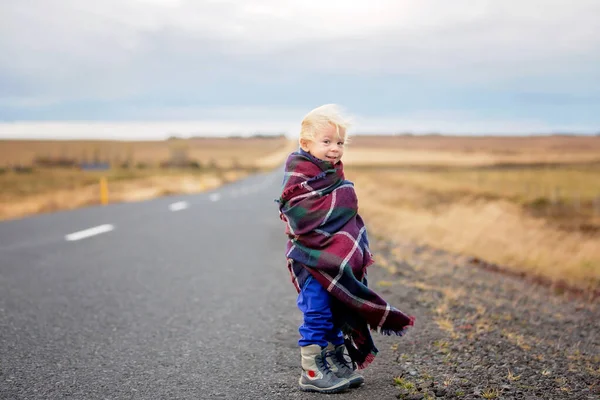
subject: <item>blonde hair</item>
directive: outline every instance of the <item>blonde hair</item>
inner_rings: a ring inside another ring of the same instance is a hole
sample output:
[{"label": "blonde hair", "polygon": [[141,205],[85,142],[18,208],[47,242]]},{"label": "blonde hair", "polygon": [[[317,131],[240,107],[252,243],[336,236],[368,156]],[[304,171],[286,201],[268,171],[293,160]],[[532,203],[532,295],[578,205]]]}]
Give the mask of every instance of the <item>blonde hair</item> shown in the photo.
[{"label": "blonde hair", "polygon": [[346,143],[348,140],[348,130],[351,126],[351,122],[349,118],[343,115],[343,111],[337,104],[325,104],[310,111],[303,119],[301,124],[300,139],[315,141],[316,135],[329,125],[334,125],[339,138],[341,136],[340,130],[343,129]]}]

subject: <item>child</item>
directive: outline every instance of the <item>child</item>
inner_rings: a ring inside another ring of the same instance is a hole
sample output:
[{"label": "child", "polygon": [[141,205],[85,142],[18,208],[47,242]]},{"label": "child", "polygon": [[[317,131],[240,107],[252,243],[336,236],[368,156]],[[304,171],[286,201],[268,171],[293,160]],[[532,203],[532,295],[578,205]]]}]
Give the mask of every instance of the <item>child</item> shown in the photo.
[{"label": "child", "polygon": [[364,223],[358,212],[358,203],[353,183],[345,179],[341,160],[347,140],[348,123],[342,116],[337,106],[330,104],[316,108],[306,115],[302,122],[298,150],[290,154],[286,162],[282,194],[278,200],[281,219],[286,223],[288,267],[298,295],[297,305],[303,313],[303,324],[299,327],[302,371],[299,384],[301,390],[328,393],[334,393],[362,385],[365,379],[355,370],[365,368],[374,358],[378,351],[371,338],[370,329],[386,334],[402,335],[407,327],[413,325],[414,319],[388,304],[378,295],[367,287],[366,268],[374,262],[372,256]]}]

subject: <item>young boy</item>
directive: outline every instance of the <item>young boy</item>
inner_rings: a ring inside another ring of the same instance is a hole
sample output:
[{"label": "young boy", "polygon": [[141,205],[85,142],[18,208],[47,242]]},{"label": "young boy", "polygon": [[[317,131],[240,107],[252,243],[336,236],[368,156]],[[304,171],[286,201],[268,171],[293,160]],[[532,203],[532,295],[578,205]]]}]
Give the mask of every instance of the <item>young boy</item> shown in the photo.
[{"label": "young boy", "polygon": [[358,204],[353,183],[345,179],[341,160],[347,140],[348,124],[336,105],[330,104],[316,108],[306,115],[302,122],[299,142],[300,148],[289,156],[286,162],[282,194],[278,200],[281,219],[286,223],[288,267],[298,295],[297,305],[303,313],[303,324],[299,327],[302,371],[299,384],[301,390],[328,393],[334,393],[362,385],[365,379],[355,371],[356,367],[362,369],[372,362],[377,352],[370,335],[370,328],[382,333],[402,335],[407,327],[413,325],[413,319],[390,305],[367,287],[366,268],[373,263],[364,222],[358,213]]}]

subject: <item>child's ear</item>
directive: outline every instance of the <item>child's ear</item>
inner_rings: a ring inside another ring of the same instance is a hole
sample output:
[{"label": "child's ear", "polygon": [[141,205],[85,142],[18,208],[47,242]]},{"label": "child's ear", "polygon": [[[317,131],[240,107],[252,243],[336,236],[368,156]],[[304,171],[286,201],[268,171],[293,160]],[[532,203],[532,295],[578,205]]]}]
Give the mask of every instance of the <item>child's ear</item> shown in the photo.
[{"label": "child's ear", "polygon": [[308,151],[308,147],[309,141],[307,139],[301,138],[299,140],[300,147],[305,151]]}]

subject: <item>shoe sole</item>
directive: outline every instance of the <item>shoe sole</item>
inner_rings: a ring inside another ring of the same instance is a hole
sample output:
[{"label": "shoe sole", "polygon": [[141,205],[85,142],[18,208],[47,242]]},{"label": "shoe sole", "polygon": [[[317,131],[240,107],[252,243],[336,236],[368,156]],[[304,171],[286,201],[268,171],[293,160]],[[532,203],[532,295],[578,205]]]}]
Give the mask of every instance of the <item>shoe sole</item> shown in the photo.
[{"label": "shoe sole", "polygon": [[362,378],[352,381],[350,381],[350,388],[357,388],[361,386],[364,382],[364,378]]},{"label": "shoe sole", "polygon": [[339,393],[345,391],[350,387],[350,383],[348,382],[340,384],[340,385],[325,389],[316,387],[317,386],[307,384],[303,384],[299,382],[299,387],[301,391],[308,392],[314,392],[330,394]]}]

